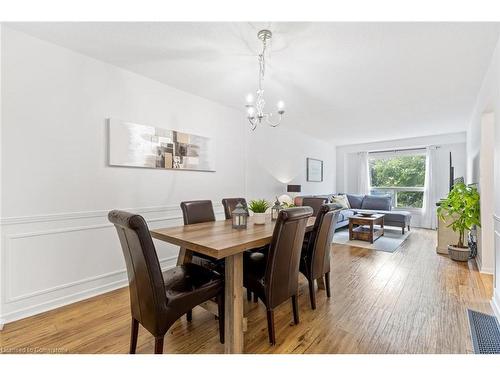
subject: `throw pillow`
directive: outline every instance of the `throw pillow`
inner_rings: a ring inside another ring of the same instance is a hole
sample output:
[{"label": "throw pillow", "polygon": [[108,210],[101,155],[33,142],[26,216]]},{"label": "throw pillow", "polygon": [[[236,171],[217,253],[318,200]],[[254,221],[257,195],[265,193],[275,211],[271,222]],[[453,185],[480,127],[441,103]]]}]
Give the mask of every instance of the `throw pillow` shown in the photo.
[{"label": "throw pillow", "polygon": [[349,201],[345,195],[335,195],[337,196],[332,196],[331,204],[332,203],[334,203],[341,207],[341,209],[349,209],[350,207]]}]

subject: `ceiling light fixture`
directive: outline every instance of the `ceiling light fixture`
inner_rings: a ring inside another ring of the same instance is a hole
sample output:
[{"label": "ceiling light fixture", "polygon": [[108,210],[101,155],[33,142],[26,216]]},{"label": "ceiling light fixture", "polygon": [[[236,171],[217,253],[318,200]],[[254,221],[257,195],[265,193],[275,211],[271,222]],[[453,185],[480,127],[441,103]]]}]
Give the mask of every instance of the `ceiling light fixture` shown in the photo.
[{"label": "ceiling light fixture", "polygon": [[277,121],[273,123],[272,119],[273,113],[264,113],[264,108],[265,104],[263,84],[265,72],[265,56],[267,43],[272,37],[271,31],[265,29],[258,32],[257,37],[262,41],[263,45],[262,52],[258,55],[259,65],[259,80],[256,101],[252,94],[248,94],[246,98],[247,118],[251,125],[251,129],[255,130],[258,124],[262,122],[263,118],[272,128],[278,126],[281,122],[284,112],[284,102],[280,100],[277,104],[277,113],[279,117]]}]

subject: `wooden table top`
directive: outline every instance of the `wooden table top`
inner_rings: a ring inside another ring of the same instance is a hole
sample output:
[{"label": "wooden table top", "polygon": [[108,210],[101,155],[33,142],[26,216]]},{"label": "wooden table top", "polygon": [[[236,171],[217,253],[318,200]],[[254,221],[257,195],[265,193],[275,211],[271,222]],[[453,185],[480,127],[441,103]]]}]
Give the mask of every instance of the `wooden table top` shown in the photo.
[{"label": "wooden table top", "polygon": [[[156,229],[150,231],[153,238],[167,242],[219,259],[248,250],[270,244],[274,228],[276,222],[269,219],[264,225],[254,224],[252,217],[249,217],[247,229],[232,229],[232,220],[226,220],[164,228]],[[306,231],[311,231],[315,221],[315,217],[309,217]]]},{"label": "wooden table top", "polygon": [[356,214],[356,215],[349,217],[349,220],[354,220],[358,221],[363,220],[367,222],[375,221],[385,216],[385,214],[373,214],[370,216],[364,216],[360,214]]}]

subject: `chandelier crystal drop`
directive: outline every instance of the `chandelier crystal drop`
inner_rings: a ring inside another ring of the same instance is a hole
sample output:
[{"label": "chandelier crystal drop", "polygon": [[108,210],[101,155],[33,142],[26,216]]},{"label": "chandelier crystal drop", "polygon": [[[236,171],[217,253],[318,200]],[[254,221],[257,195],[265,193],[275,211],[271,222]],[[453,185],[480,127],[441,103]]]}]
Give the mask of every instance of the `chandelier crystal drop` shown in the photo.
[{"label": "chandelier crystal drop", "polygon": [[253,94],[248,94],[246,98],[247,118],[251,126],[251,130],[255,130],[258,124],[265,120],[269,126],[274,127],[278,126],[281,122],[284,112],[285,105],[283,101],[278,101],[277,106],[277,120],[273,122],[273,113],[268,113],[264,112],[265,103],[264,96],[264,90],[263,85],[265,73],[265,55],[268,41],[272,38],[272,33],[268,30],[262,30],[258,32],[257,37],[262,41],[263,45],[262,52],[258,55],[259,67],[259,75],[258,88],[255,98]]}]

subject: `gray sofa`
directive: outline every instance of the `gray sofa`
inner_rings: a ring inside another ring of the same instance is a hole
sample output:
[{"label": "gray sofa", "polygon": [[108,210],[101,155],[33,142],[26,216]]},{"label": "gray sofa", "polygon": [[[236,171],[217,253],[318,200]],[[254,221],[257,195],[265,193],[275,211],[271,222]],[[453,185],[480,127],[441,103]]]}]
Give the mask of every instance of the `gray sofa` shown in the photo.
[{"label": "gray sofa", "polygon": [[[337,224],[335,229],[347,226],[349,222],[349,217],[353,216],[359,211],[370,211],[374,213],[384,213],[384,226],[393,226],[401,228],[403,235],[407,227],[410,231],[411,217],[411,213],[407,211],[392,210],[392,204],[391,197],[387,195],[366,195],[344,194],[346,195],[350,205],[350,209],[344,209],[340,211]],[[302,197],[298,197],[294,200],[296,205],[302,205]],[[331,198],[332,194],[327,195],[316,195],[313,197],[318,197]]]}]

